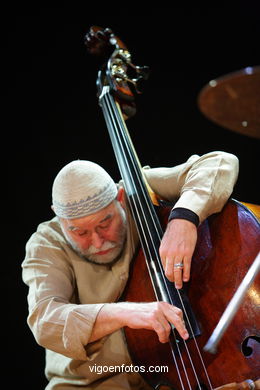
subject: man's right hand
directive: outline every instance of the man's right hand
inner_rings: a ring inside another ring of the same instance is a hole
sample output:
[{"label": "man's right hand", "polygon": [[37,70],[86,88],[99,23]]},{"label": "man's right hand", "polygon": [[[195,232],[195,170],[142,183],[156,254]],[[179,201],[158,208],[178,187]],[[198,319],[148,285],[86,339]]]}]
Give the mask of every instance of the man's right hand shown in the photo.
[{"label": "man's right hand", "polygon": [[154,330],[157,334],[160,342],[165,343],[169,340],[171,326],[170,324],[174,325],[180,335],[183,339],[187,339],[189,336],[183,320],[182,310],[166,302],[137,303],[131,302],[121,302],[117,303],[105,304],[101,309],[97,316],[92,333],[90,341],[94,341],[123,327],[126,326],[133,329],[143,329]]}]

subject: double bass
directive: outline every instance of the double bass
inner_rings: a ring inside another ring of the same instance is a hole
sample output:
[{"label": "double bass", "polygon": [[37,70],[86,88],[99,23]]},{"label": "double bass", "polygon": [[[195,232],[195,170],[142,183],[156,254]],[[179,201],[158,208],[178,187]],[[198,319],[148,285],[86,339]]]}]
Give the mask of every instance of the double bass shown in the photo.
[{"label": "double bass", "polygon": [[260,225],[256,216],[248,207],[234,199],[228,201],[221,212],[208,217],[198,228],[198,239],[193,256],[190,281],[180,290],[176,290],[173,283],[169,282],[164,274],[159,254],[159,247],[170,209],[170,205],[153,194],[143,176],[142,169],[126,126],[125,120],[135,114],[134,92],[141,93],[143,81],[148,77],[148,67],[135,66],[132,62],[131,55],[124,44],[111,30],[93,26],[86,36],[85,42],[90,52],[105,57],[105,61],[98,72],[97,83],[99,105],[101,106],[121,175],[123,179],[128,200],[139,234],[141,246],[133,262],[131,271],[123,300],[137,302],[166,301],[183,309],[184,319],[191,338],[183,341],[172,326],[169,342],[165,344],[160,343],[155,332],[148,330],[137,330],[125,328],[126,341],[134,364],[140,367],[169,367],[165,372],[158,370],[142,372],[143,377],[154,389],[201,390],[221,388],[253,390],[259,386],[260,354],[259,306],[260,302],[259,275],[255,278],[246,295],[228,330],[223,336],[216,354],[211,354],[203,349],[225,308],[240,284],[245,274],[260,250]]}]

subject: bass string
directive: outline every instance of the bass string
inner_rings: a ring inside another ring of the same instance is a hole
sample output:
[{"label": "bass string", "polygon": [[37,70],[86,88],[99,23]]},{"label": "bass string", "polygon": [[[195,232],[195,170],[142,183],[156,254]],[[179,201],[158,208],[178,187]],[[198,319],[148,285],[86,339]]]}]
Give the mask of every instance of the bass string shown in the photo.
[{"label": "bass string", "polygon": [[[115,115],[112,115],[111,111],[112,109],[109,105],[110,104],[107,104],[108,112],[110,112],[109,117],[109,121],[111,125],[111,120],[113,123],[113,127],[116,132],[118,132],[117,127],[118,129],[118,122],[116,126],[116,124],[114,118]],[[128,167],[129,170],[128,175],[130,174],[131,176],[131,171],[130,171],[128,163],[128,160],[125,156],[125,163],[127,163]],[[188,383],[189,381],[189,380],[187,376],[186,369],[184,364],[182,360],[182,362],[183,367],[187,378]],[[177,348],[180,356],[182,356],[181,355],[178,343],[177,343],[176,339],[175,339],[176,345]],[[113,106],[113,100],[108,93],[107,97],[108,95],[110,98],[110,103],[112,103],[112,108]],[[179,370],[178,365],[177,363],[176,368],[179,376],[180,378],[180,374]],[[132,185],[134,183],[133,176],[131,181]],[[171,347],[174,358],[175,358],[173,347],[172,349]],[[115,112],[114,109],[112,113],[117,114],[117,109]],[[117,139],[117,143],[118,142],[122,143],[123,142]],[[200,388],[200,385],[197,379],[198,387]],[[139,217],[141,217],[139,213],[137,208],[137,212],[139,215]],[[123,150],[122,145],[121,143],[121,151]],[[194,366],[191,361],[192,368]],[[114,135],[114,132],[111,134]],[[117,133],[118,138],[120,138],[118,135]],[[138,198],[138,194],[137,192],[137,196]],[[195,376],[197,378],[196,373]],[[174,334],[174,339],[175,337],[175,335]],[[157,253],[157,251],[154,252]]]},{"label": "bass string", "polygon": [[[114,132],[112,132],[112,137],[116,132],[118,140],[121,144],[120,150],[123,151],[123,146],[120,140],[120,134],[124,137],[124,145],[128,145],[128,154],[132,162],[132,166],[135,166],[135,170],[137,170],[135,163],[137,159],[132,157],[137,154],[132,152],[132,143],[127,134],[122,129],[125,129],[125,125],[120,114],[114,104],[114,101],[108,92],[108,97],[110,101],[111,108],[114,108],[112,118],[116,115],[118,122],[118,126],[114,125]],[[175,345],[178,351],[186,379],[188,384],[191,390],[191,387],[187,372],[177,340],[174,332],[172,332],[174,337]],[[143,189],[145,187],[140,182],[141,173],[139,176],[139,168],[136,174],[139,181],[139,185],[143,192],[145,200],[149,209],[150,210],[154,210],[152,204],[151,206],[150,200]],[[169,343],[171,351],[175,364],[179,379],[183,388],[183,383],[181,377],[173,346],[171,342]],[[190,354],[188,354],[191,366],[198,385],[199,390],[201,387]],[[131,176],[131,171],[129,167],[128,158],[124,155],[124,161],[128,166],[128,173],[127,177]],[[153,252],[157,258],[157,262],[161,265],[160,260],[158,256],[158,251],[155,247]],[[151,220],[152,218],[155,226],[156,224],[154,218],[153,213],[150,213]],[[169,301],[173,304],[169,291],[168,292]],[[162,276],[164,275],[162,267],[160,267]],[[184,308],[183,301],[180,295],[180,300]],[[135,189],[138,198],[140,197],[136,188]],[[136,209],[137,213],[140,218],[140,215],[137,207]],[[135,182],[132,177],[131,183],[134,184]],[[151,236],[150,237],[150,242],[154,243]],[[164,277],[165,286],[167,286],[166,282]],[[142,219],[146,222],[146,217]],[[116,129],[121,129],[121,130],[119,135],[119,130]],[[159,232],[157,229],[157,233],[159,236]],[[141,165],[138,163],[138,168]],[[144,238],[148,241],[145,235]],[[192,329],[191,324],[189,324],[191,329]],[[185,342],[186,349],[187,351],[187,346]],[[149,256],[152,256],[151,252]],[[192,330],[193,336],[194,338],[194,334]],[[150,232],[149,229],[146,231]],[[187,317],[186,310],[185,312]],[[143,210],[143,208],[140,209]]]},{"label": "bass string", "polygon": [[[177,361],[175,356],[174,349],[171,342],[169,343],[171,350],[175,365],[178,375],[182,387],[184,390],[184,386],[182,381],[180,372]],[[188,374],[187,376],[186,368],[183,362],[182,356],[180,352],[179,346],[176,340],[174,332],[173,334],[175,339],[176,346],[178,350],[179,354],[180,355],[183,367],[186,377],[187,382],[189,383]],[[110,114],[109,121],[112,120],[112,119],[114,116]],[[190,384],[189,387],[191,388]],[[115,122],[114,125],[115,127]]]},{"label": "bass string", "polygon": [[[110,133],[110,138],[112,135],[114,142],[114,148],[116,143],[121,146],[120,149],[123,154],[123,158],[128,170],[127,174],[132,176],[131,171],[129,167],[129,163],[127,158],[122,146],[122,140],[120,139],[119,130],[121,127],[121,133],[125,139],[124,138],[124,143],[128,151],[129,156],[133,161],[133,157],[129,150],[129,142],[127,142],[128,138],[122,128],[122,118],[118,111],[114,101],[114,100],[107,89],[107,92],[103,94],[102,99],[100,99],[101,106],[103,109],[104,115],[107,122],[109,124],[108,129],[114,129],[114,132]],[[208,376],[207,371],[200,352],[198,345],[194,336],[193,330],[186,312],[181,296],[178,292],[181,303],[184,310],[184,315],[185,315],[190,326],[197,350],[199,354],[200,359],[211,389],[212,387]],[[184,339],[184,343],[189,360],[197,382],[199,390],[201,388],[192,359],[190,355],[189,350],[187,344]],[[175,357],[175,353],[171,345],[171,348],[175,364],[182,386],[183,388],[182,378],[181,380],[180,371]],[[185,374],[187,376],[185,365],[182,359],[178,343],[174,334],[176,347],[177,347],[181,359]],[[139,217],[143,220],[147,220],[144,215],[140,216],[137,205],[135,207]],[[158,259],[158,252],[159,251],[155,250],[155,255],[156,253],[158,263],[161,267],[160,259]],[[130,184],[135,186],[133,176]],[[139,183],[141,190],[143,187],[143,183]],[[152,220],[154,220],[154,215],[150,212]],[[132,164],[135,170],[137,169],[136,164]],[[136,174],[138,180],[141,181],[140,176]],[[157,233],[160,238],[160,234],[157,229]],[[139,197],[138,192],[136,190],[137,197]],[[188,377],[186,381],[190,384]],[[148,202],[146,198],[148,196],[145,196],[146,202]],[[104,100],[105,106],[102,103]],[[149,212],[151,207],[148,207]],[[149,241],[153,243],[153,240]],[[163,271],[161,275],[164,275]],[[171,301],[170,294],[169,296]],[[119,163],[119,167],[121,166]],[[166,288],[167,286],[165,282]]]},{"label": "bass string", "polygon": [[[183,306],[183,301],[181,301],[181,302],[185,316],[186,319],[188,323],[192,333],[193,339],[197,352],[199,356],[200,361],[202,365],[203,369],[204,372],[208,382],[210,390],[213,390],[212,384],[210,379],[203,359],[198,345],[194,333],[193,329],[190,323],[189,318],[186,311],[184,304]],[[186,342],[184,339],[184,343],[187,354],[190,356],[190,353]],[[193,371],[197,378],[197,374],[195,368],[191,359],[189,359],[192,365],[192,367]]]},{"label": "bass string", "polygon": [[[117,114],[117,111],[112,110],[113,104],[113,102],[112,98],[110,98],[110,103],[112,103],[112,105],[109,104],[109,99],[104,99],[106,103],[104,114],[107,121],[109,125],[112,125],[114,130],[112,133],[113,140],[112,142],[115,148],[115,141],[118,143],[121,143],[121,149],[120,147],[121,152],[123,151],[122,144],[122,141],[121,141],[117,139],[116,141],[114,137],[116,134],[118,139],[119,138],[118,133],[118,124],[115,119],[115,114]],[[175,365],[181,385],[184,390],[184,387],[179,368],[175,355],[175,353],[171,343],[169,343],[170,345]],[[128,170],[127,183],[128,181],[129,176],[132,176],[131,171],[129,167],[129,163],[127,158],[124,155],[124,163],[128,166]],[[185,366],[183,362],[182,363],[188,384],[189,382],[189,387],[191,388],[189,380],[187,375]],[[175,336],[174,334],[175,343],[178,350],[180,357],[181,355],[180,350]],[[133,176],[131,182],[134,186],[134,183]],[[136,210],[140,217],[138,210],[136,206]],[[110,95],[108,94],[108,98],[109,98]],[[138,198],[138,194],[137,192],[137,196]],[[108,128],[111,129],[111,127]]]},{"label": "bass string", "polygon": [[[156,230],[159,240],[161,239],[162,235],[161,231],[157,227],[157,221],[154,220],[154,215],[150,210],[154,211],[154,209],[147,194],[144,190],[144,186],[141,180],[140,165],[138,161],[136,162],[137,155],[135,151],[132,152],[133,145],[124,122],[120,113],[114,103],[114,100],[109,93],[107,94],[109,101],[110,99],[111,108],[113,108],[113,113],[117,118],[118,126],[114,126],[115,131],[117,135],[118,141],[121,145],[120,150],[123,151],[122,141],[120,141],[120,133],[123,137],[124,145],[127,145],[128,153],[136,172],[136,175],[139,181],[139,185],[143,193],[146,204],[150,212],[150,217],[153,221],[153,226],[155,226]],[[165,276],[162,268],[160,259],[158,255],[158,250],[154,245],[153,252],[149,254],[152,259],[153,254],[157,257],[157,262],[160,266],[161,275]],[[174,333],[173,332],[176,347],[178,351],[187,380],[188,381],[187,371],[181,355],[179,345],[177,341]],[[192,331],[193,338],[195,339],[194,333],[186,312],[186,310],[179,292],[178,292],[180,300],[186,316],[188,320],[190,328]],[[192,360],[189,353],[188,355],[194,375],[197,380],[198,386],[200,387]],[[165,277],[163,277],[164,281],[164,286],[168,293],[168,300],[173,304],[166,282]],[[131,174],[131,170],[128,163],[129,159],[124,155],[124,161],[128,166],[128,171],[127,178]],[[147,241],[154,243],[151,235],[149,241],[145,235],[144,237]],[[172,344],[170,343],[172,353],[174,358],[175,358],[174,350]],[[135,181],[132,176],[131,183],[134,185]],[[135,191],[137,194],[138,199],[139,197],[139,193],[135,187]],[[137,213],[140,218],[139,212],[137,207],[136,209]],[[143,219],[146,222],[145,214]],[[185,342],[185,346],[187,350],[187,346]],[[150,233],[149,229],[146,230]],[[112,136],[115,134],[112,132]],[[147,245],[149,249],[149,245],[147,244]],[[121,130],[119,134],[120,128]]]}]

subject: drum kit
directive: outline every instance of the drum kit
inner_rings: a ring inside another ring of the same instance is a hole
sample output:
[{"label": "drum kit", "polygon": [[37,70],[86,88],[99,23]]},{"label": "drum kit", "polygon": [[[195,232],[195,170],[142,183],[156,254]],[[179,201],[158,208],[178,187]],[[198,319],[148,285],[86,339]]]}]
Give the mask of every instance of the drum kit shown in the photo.
[{"label": "drum kit", "polygon": [[250,137],[260,138],[260,66],[253,67],[249,66],[243,69],[212,80],[201,90],[198,96],[198,105],[200,110],[206,117],[222,127]]},{"label": "drum kit", "polygon": [[[200,111],[210,120],[223,128],[233,131],[252,138],[260,139],[260,66],[248,66],[241,70],[230,73],[210,81],[203,87],[198,95],[197,101]],[[256,205],[243,202],[256,216],[260,220],[260,205]]]},{"label": "drum kit", "polygon": [[[222,127],[249,137],[260,138],[260,66],[253,67],[249,66],[241,70],[234,72],[210,81],[207,85],[203,87],[198,96],[198,105],[200,110],[205,116],[216,124]],[[236,312],[248,288],[260,271],[260,253],[259,253],[223,314],[218,324],[204,349],[211,352],[215,352],[218,343],[223,334]]]}]

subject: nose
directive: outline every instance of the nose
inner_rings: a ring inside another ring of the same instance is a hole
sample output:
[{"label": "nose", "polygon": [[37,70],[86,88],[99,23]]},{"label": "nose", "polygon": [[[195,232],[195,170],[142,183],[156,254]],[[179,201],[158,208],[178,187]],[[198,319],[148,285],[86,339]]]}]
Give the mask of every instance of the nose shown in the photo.
[{"label": "nose", "polygon": [[104,238],[98,233],[95,231],[93,231],[92,235],[91,239],[92,237],[92,245],[96,248],[98,249],[101,248],[104,242]]}]

